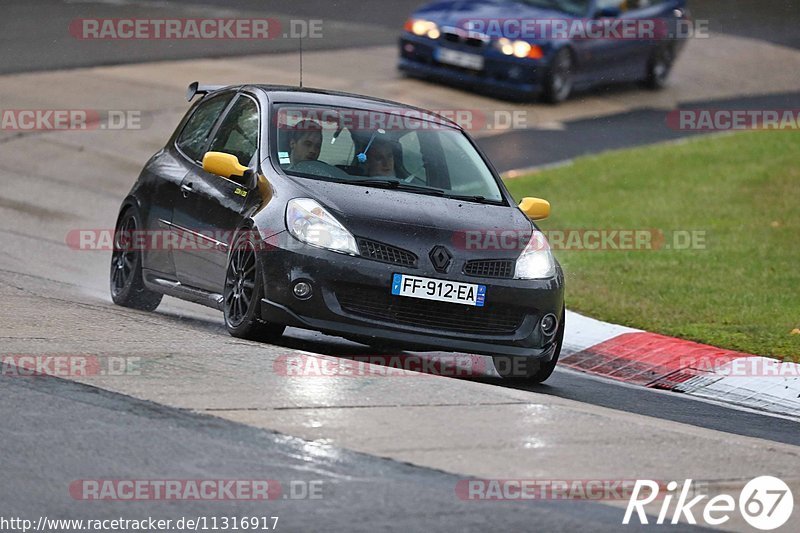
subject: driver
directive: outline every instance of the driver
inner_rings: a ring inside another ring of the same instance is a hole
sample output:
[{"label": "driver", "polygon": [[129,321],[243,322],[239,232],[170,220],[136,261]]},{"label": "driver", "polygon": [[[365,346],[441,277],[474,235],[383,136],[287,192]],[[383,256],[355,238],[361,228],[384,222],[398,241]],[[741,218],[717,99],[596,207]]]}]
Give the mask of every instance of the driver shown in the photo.
[{"label": "driver", "polygon": [[394,154],[392,144],[387,141],[380,141],[376,140],[369,149],[367,153],[367,175],[371,177],[396,177],[394,161]]},{"label": "driver", "polygon": [[302,161],[315,161],[319,158],[322,142],[322,128],[317,122],[310,120],[303,120],[292,127],[289,133],[289,155],[291,164],[294,165]]}]

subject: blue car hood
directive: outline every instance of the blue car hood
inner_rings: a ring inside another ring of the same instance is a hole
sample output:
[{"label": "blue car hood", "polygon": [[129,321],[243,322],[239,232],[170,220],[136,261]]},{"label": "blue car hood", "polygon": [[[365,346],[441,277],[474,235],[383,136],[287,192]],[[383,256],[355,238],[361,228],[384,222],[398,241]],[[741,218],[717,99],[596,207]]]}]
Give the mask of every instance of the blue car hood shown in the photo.
[{"label": "blue car hood", "polygon": [[[419,18],[432,21],[441,26],[450,26],[465,29],[466,21],[474,19],[574,19],[579,17],[560,11],[540,8],[509,0],[491,0],[457,1],[440,2],[427,5],[413,13],[412,18]],[[491,35],[496,38],[503,35]]]}]

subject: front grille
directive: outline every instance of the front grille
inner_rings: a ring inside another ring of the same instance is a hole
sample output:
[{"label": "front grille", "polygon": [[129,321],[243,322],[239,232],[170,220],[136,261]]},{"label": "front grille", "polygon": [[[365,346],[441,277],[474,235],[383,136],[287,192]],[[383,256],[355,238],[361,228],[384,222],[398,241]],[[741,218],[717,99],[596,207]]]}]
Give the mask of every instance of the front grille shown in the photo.
[{"label": "front grille", "polygon": [[509,279],[514,277],[515,264],[515,260],[473,260],[466,263],[464,269],[465,274],[471,276],[494,278],[500,278]]},{"label": "front grille", "polygon": [[443,34],[444,39],[449,42],[453,42],[456,43],[460,42],[461,39],[459,35],[455,33],[451,33],[447,32]]},{"label": "front grille", "polygon": [[481,47],[485,45],[485,41],[479,38],[467,37],[464,41],[466,45],[474,47]]},{"label": "front grille", "polygon": [[511,306],[494,307],[488,304],[484,308],[451,303],[417,299],[392,295],[387,287],[386,291],[356,287],[340,289],[336,295],[342,309],[352,314],[371,319],[391,323],[452,332],[487,335],[501,335],[514,333],[521,325],[525,315],[522,309]]},{"label": "front grille", "polygon": [[480,48],[486,45],[489,41],[489,36],[475,32],[470,33],[465,31],[452,29],[451,31],[445,30],[442,34],[442,39],[447,42],[452,43],[463,44],[472,48]]},{"label": "front grille", "polygon": [[357,241],[361,256],[373,260],[388,263],[406,266],[416,266],[417,258],[414,254],[406,250],[363,238],[358,238]]}]

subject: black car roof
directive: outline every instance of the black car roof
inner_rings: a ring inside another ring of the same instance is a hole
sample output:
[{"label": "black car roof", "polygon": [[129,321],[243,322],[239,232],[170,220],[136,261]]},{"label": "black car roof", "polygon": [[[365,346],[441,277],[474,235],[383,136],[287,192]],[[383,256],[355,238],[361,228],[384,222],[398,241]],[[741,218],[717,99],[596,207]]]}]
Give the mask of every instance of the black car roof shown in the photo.
[{"label": "black car roof", "polygon": [[280,102],[337,105],[345,107],[365,108],[391,112],[391,108],[398,110],[414,111],[440,120],[445,124],[461,129],[459,124],[432,111],[390,100],[351,93],[315,88],[268,84],[243,84],[245,85],[219,86],[214,86],[209,95],[221,90],[239,89],[237,90],[257,89],[268,93],[271,100]]}]

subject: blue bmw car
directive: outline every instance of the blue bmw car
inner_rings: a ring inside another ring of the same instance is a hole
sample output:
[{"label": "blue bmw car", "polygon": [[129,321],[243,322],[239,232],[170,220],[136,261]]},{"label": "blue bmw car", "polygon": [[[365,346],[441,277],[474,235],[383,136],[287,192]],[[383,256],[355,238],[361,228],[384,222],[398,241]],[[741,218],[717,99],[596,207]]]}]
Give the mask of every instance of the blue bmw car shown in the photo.
[{"label": "blue bmw car", "polygon": [[653,90],[663,88],[673,65],[691,31],[691,23],[685,0],[447,0],[426,5],[413,13],[406,23],[400,41],[399,69],[413,76],[434,79],[459,86],[483,90],[510,98],[525,98],[538,95],[552,103],[563,102],[575,90],[615,82],[641,81]]}]

